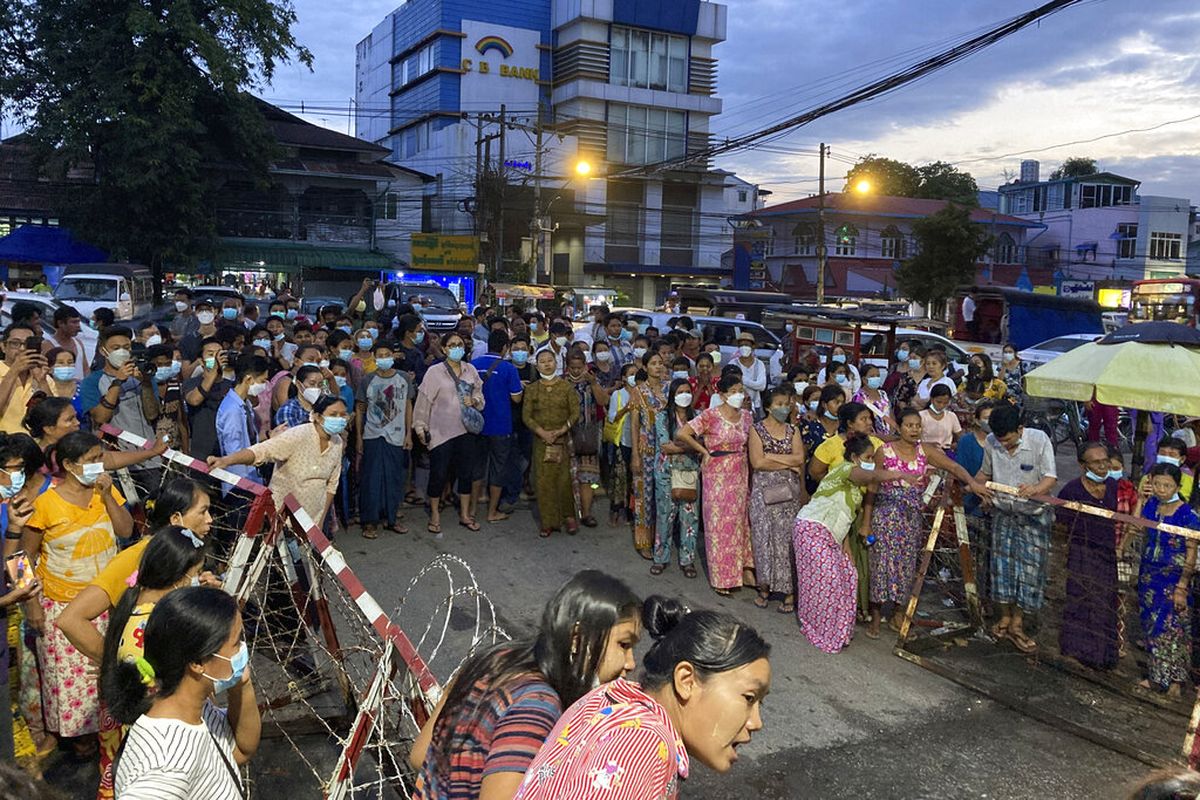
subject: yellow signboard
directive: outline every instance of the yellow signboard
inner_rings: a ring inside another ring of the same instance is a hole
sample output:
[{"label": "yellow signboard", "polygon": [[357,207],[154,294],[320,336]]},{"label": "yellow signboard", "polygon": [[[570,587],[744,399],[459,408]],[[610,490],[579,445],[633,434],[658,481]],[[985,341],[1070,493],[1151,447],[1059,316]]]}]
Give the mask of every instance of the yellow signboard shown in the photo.
[{"label": "yellow signboard", "polygon": [[415,270],[425,270],[476,273],[479,261],[479,237],[463,235],[418,234],[413,233],[411,237],[411,267]]}]

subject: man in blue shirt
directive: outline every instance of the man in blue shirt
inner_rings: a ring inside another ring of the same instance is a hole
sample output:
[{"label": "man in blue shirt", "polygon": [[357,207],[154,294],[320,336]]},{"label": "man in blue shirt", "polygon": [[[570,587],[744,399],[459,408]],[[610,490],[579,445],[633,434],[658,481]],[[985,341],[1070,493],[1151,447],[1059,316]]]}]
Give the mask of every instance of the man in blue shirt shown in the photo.
[{"label": "man in blue shirt", "polygon": [[[488,484],[489,488],[487,519],[489,523],[507,519],[510,514],[499,511],[500,497],[513,443],[512,403],[521,400],[523,385],[515,367],[505,359],[509,346],[509,336],[503,329],[494,329],[488,335],[488,354],[472,360],[472,364],[482,377],[485,405],[483,410],[484,426],[481,432],[487,447]],[[479,491],[483,480],[476,482],[475,493]]]},{"label": "man in blue shirt", "polygon": [[[257,423],[251,398],[258,398],[266,390],[269,365],[265,357],[253,355],[242,355],[234,363],[234,385],[223,398],[218,409],[216,419],[218,453],[222,456],[230,455],[257,443]],[[226,468],[231,472],[260,483],[262,479],[255,466],[233,465]],[[269,397],[262,400],[269,403]]]}]

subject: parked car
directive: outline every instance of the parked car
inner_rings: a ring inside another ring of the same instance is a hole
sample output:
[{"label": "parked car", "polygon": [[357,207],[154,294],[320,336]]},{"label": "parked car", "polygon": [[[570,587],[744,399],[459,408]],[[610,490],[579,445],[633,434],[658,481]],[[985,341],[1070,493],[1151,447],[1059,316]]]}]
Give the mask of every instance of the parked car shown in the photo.
[{"label": "parked car", "polygon": [[[918,341],[927,352],[931,346],[936,345],[944,349],[951,363],[951,371],[966,371],[970,356],[975,352],[966,350],[957,342],[934,332],[920,329],[898,327],[895,331],[895,341],[898,347],[901,342]],[[865,343],[863,356],[861,362],[877,366],[886,371],[895,359],[894,353],[887,352],[887,338],[881,331]]]},{"label": "parked car", "polygon": [[1036,344],[1029,348],[1019,351],[1020,358],[1032,367],[1040,366],[1048,363],[1064,353],[1068,352],[1086,343],[1100,339],[1102,336],[1095,333],[1083,333],[1079,334],[1071,334],[1055,337]]},{"label": "parked car", "polygon": [[[54,335],[53,316],[56,310],[65,304],[48,295],[17,291],[9,291],[4,297],[0,310],[0,328],[6,328],[12,321],[12,307],[14,303],[22,301],[35,304],[39,308],[42,329],[41,333],[46,339]],[[77,338],[83,345],[89,358],[94,356],[99,334],[87,324],[87,316],[81,313],[82,319],[81,330]]]},{"label": "parked car", "polygon": [[744,332],[750,333],[755,339],[755,355],[767,366],[769,382],[774,383],[782,376],[782,358],[783,354],[780,340],[760,323],[723,317],[702,317],[693,317],[698,330],[703,333],[705,343],[711,341],[717,344],[721,353],[721,366],[730,363],[737,355],[737,339]]},{"label": "parked car", "polygon": [[385,290],[385,296],[390,301],[394,299],[397,306],[407,303],[413,306],[424,322],[427,330],[432,333],[440,335],[456,328],[463,314],[459,301],[451,291],[431,281],[427,283],[409,282],[400,282],[389,284]]}]

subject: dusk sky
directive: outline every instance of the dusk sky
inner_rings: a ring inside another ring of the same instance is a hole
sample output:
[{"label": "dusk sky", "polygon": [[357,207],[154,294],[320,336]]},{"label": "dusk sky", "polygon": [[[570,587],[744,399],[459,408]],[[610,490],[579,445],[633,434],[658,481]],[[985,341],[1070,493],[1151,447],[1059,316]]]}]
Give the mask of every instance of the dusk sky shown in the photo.
[{"label": "dusk sky", "polygon": [[[1067,155],[1095,156],[1101,168],[1141,180],[1141,193],[1200,199],[1200,9],[1193,0],[1087,0],[960,63],[882,99],[825,118],[764,149],[727,157],[717,164],[776,192],[771,202],[816,192],[817,142],[830,142],[834,158],[827,168],[830,191],[840,191],[848,160],[871,152],[919,164],[938,159],[955,163],[974,174],[981,188],[996,188],[1024,157],[1041,160],[1043,178]],[[729,0],[727,41],[719,47],[719,92],[725,112],[713,122],[720,135],[736,135],[762,127],[837,96],[1037,4],[1037,0],[846,0],[834,4],[787,0]],[[330,108],[307,117],[345,132],[354,78],[355,44],[396,5],[395,0],[359,0],[351,4],[296,0],[299,39],[316,54],[313,73],[291,65],[280,70],[266,97],[291,109],[300,102]],[[1193,117],[1190,121],[1065,147],[1052,146]]]}]

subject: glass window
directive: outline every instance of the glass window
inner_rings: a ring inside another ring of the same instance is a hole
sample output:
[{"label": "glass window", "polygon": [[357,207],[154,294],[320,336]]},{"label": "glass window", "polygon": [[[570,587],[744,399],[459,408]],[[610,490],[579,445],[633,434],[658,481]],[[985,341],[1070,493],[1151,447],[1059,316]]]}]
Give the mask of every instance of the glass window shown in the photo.
[{"label": "glass window", "polygon": [[688,43],[684,37],[672,36],[669,39],[669,65],[668,90],[676,92],[687,92],[688,54]]},{"label": "glass window", "polygon": [[835,232],[835,255],[842,256],[856,256],[858,231],[856,227],[852,225],[847,224],[839,227]]},{"label": "glass window", "polygon": [[1131,259],[1136,257],[1136,249],[1138,230],[1138,225],[1135,223],[1122,223],[1117,225],[1118,245],[1118,258],[1127,259]]},{"label": "glass window", "polygon": [[628,81],[628,85],[648,88],[648,75],[649,45],[650,35],[648,31],[632,30],[630,36],[630,65]]},{"label": "glass window", "polygon": [[628,163],[640,164],[647,163],[647,109],[643,107],[629,107],[626,132],[628,141],[627,150],[627,159]]},{"label": "glass window", "polygon": [[801,223],[796,225],[793,231],[793,255],[806,256],[812,256],[815,252],[816,235],[814,227],[805,223]]},{"label": "glass window", "polygon": [[1150,237],[1150,258],[1158,260],[1180,260],[1182,251],[1182,235],[1177,233],[1151,232]]},{"label": "glass window", "polygon": [[995,254],[996,263],[1005,264],[1015,263],[1016,251],[1015,241],[1008,233],[1003,233],[996,239]]},{"label": "glass window", "polygon": [[611,104],[608,113],[609,130],[608,141],[608,159],[615,163],[641,164],[658,162],[668,159],[681,157],[686,152],[686,118],[684,112]]},{"label": "glass window", "polygon": [[610,47],[610,79],[614,84],[680,92],[687,92],[688,60],[688,42],[686,37],[614,26],[611,30]]},{"label": "glass window", "polygon": [[667,89],[668,57],[668,40],[665,34],[653,33],[651,37],[651,47],[649,63],[649,88],[663,90]]},{"label": "glass window", "polygon": [[55,289],[55,298],[63,302],[78,301],[102,301],[117,302],[117,293],[118,281],[96,278],[81,278],[65,277]]},{"label": "glass window", "polygon": [[628,82],[629,62],[629,29],[614,27],[611,34],[610,57],[610,82],[620,85],[624,85]]},{"label": "glass window", "polygon": [[890,225],[881,232],[881,257],[896,260],[907,258],[907,243],[899,229]]}]

